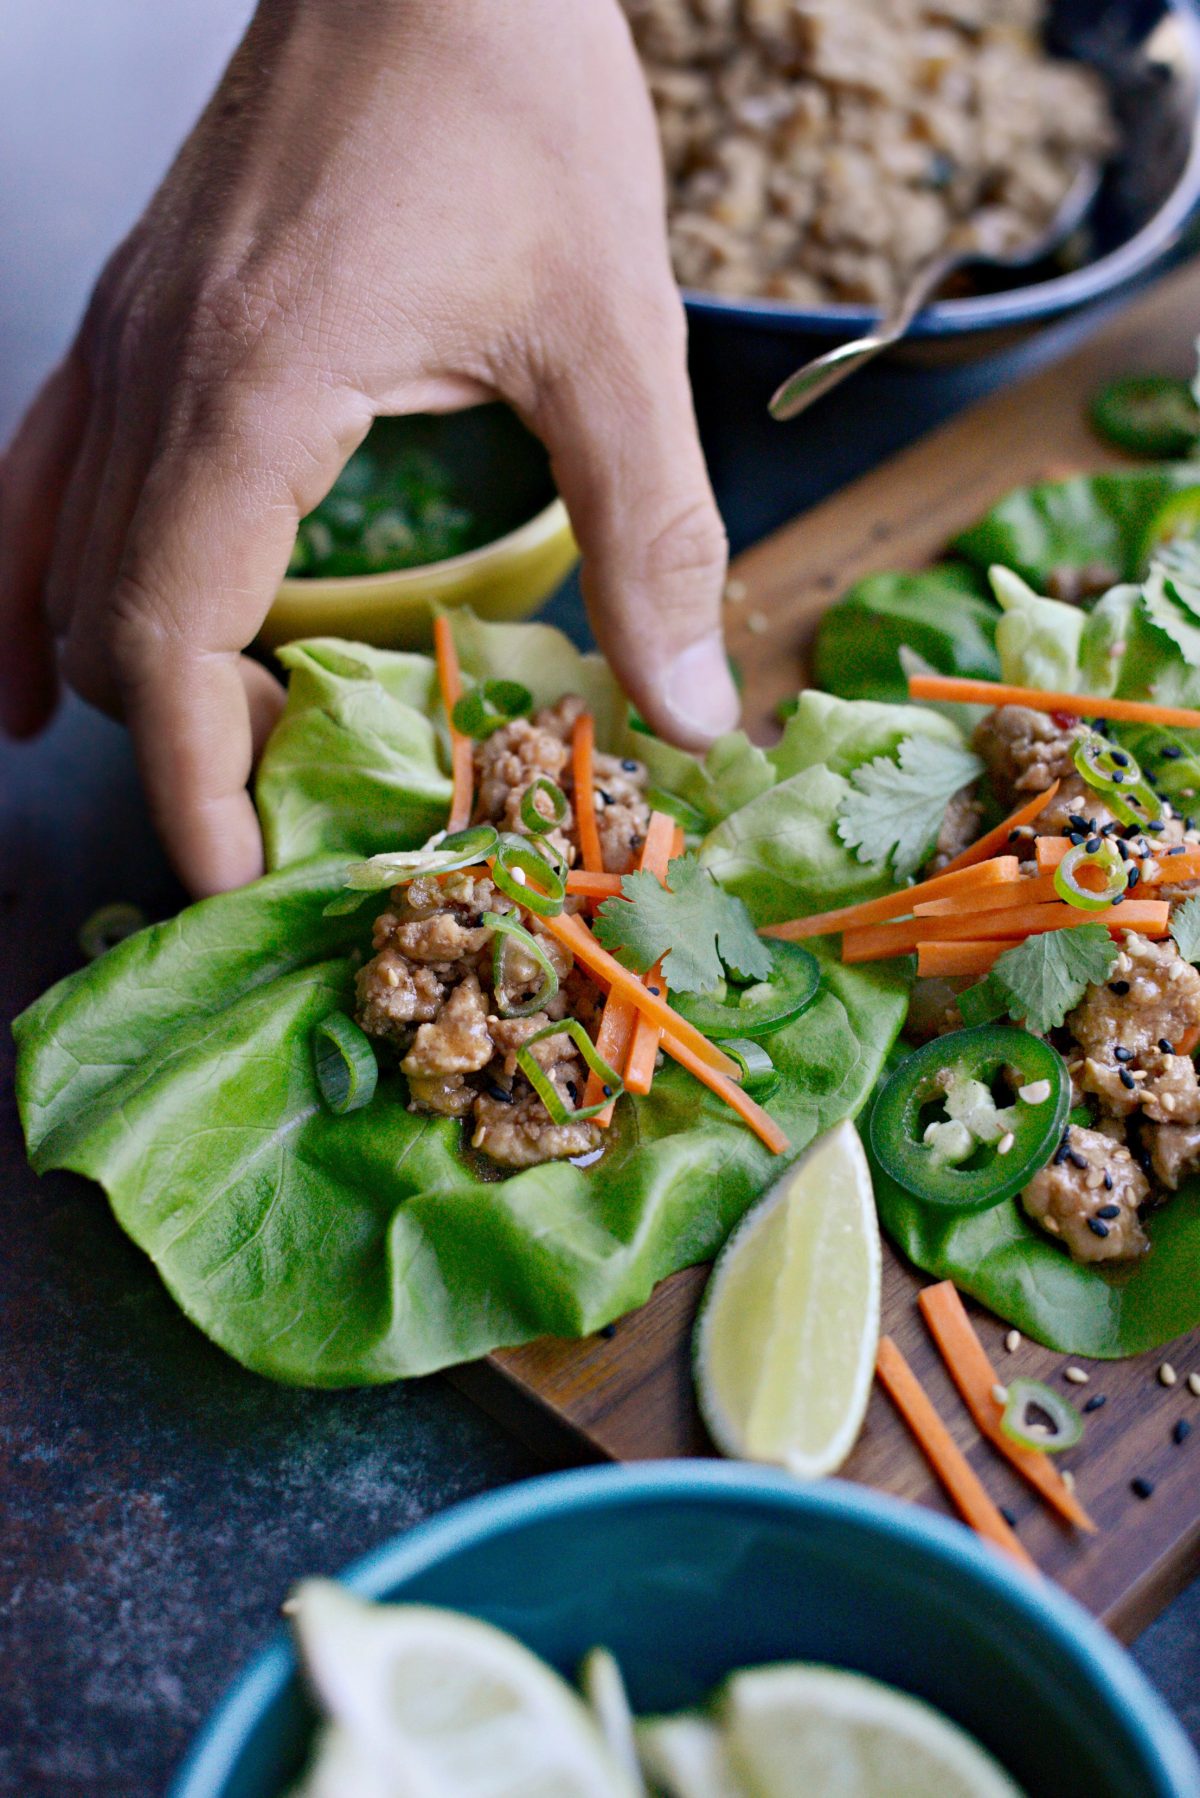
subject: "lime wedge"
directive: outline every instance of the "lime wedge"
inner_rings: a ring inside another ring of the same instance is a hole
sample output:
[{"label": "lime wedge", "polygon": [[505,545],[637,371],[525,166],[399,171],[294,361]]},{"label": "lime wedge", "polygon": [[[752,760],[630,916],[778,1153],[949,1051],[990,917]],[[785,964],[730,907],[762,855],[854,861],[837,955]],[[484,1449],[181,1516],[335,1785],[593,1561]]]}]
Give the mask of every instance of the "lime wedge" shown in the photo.
[{"label": "lime wedge", "polygon": [[1021,1798],[1020,1789],[975,1740],[923,1702],[860,1675],[828,1667],[785,1664],[738,1673],[727,1684],[720,1706],[726,1742],[742,1790],[756,1798],[806,1798],[807,1793],[837,1794],[837,1798]]},{"label": "lime wedge", "polygon": [[[584,1703],[552,1669],[507,1635],[473,1618],[428,1607],[369,1604],[330,1581],[302,1582],[289,1605],[306,1670],[331,1723],[301,1792],[310,1798],[466,1798],[633,1798],[637,1790],[611,1755]],[[335,1784],[321,1753],[333,1754],[346,1779]]]},{"label": "lime wedge", "polygon": [[638,1798],[646,1798],[645,1786],[641,1775],[635,1742],[635,1722],[620,1667],[610,1650],[598,1646],[589,1651],[580,1668],[579,1681],[584,1698],[613,1757],[625,1771]]},{"label": "lime wedge", "polygon": [[666,1798],[745,1798],[745,1787],[734,1777],[719,1726],[704,1716],[692,1713],[681,1714],[647,1719],[637,1724],[636,1741],[642,1770],[656,1792],[664,1793]]},{"label": "lime wedge", "polygon": [[739,1225],[716,1261],[696,1328],[694,1366],[700,1406],[714,1443],[728,1456],[779,1464],[803,1478],[833,1473],[846,1458],[858,1434],[870,1392],[879,1330],[881,1251],[869,1170],[857,1132],[848,1120],[823,1135]]}]

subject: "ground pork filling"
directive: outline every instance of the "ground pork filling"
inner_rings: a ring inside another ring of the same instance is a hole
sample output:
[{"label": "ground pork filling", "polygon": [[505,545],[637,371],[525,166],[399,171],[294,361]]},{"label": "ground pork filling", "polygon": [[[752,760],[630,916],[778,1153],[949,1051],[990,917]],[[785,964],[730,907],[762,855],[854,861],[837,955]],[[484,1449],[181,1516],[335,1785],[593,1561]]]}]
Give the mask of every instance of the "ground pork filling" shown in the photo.
[{"label": "ground pork filling", "polygon": [[[1200,1085],[1191,1052],[1200,1038],[1200,972],[1181,956],[1172,939],[1153,940],[1128,932],[1108,982],[1091,986],[1051,1039],[1063,1055],[1072,1079],[1072,1105],[1090,1108],[1091,1127],[1070,1126],[1049,1164],[1034,1177],[1021,1196],[1027,1215],[1083,1263],[1136,1259],[1150,1248],[1143,1217],[1200,1170]],[[1007,705],[988,714],[976,729],[973,745],[985,764],[992,798],[1006,811],[1059,780],[1056,798],[1010,843],[1010,849],[1030,862],[1038,835],[1131,835],[1076,772],[1073,757],[1079,726],[1027,708]],[[918,1042],[963,1027],[956,994],[969,981],[917,981],[910,1007],[907,1033]],[[968,789],[951,800],[931,865],[931,872],[958,846],[978,811],[980,796]],[[1139,855],[1160,855],[1181,844],[1200,846],[1200,830],[1165,804],[1161,830],[1135,839]],[[1155,888],[1161,898],[1181,898],[1200,890],[1200,882]]]},{"label": "ground pork filling", "polygon": [[[501,1166],[517,1169],[550,1160],[591,1155],[601,1147],[602,1134],[591,1120],[556,1124],[518,1065],[517,1052],[545,1026],[575,1017],[594,1037],[602,995],[560,944],[494,886],[483,870],[469,869],[438,879],[417,879],[393,890],[388,907],[374,922],[372,957],[358,973],[356,1016],[364,1032],[392,1046],[408,1084],[410,1110],[464,1120],[469,1145]],[[571,867],[579,858],[571,763],[570,733],[585,703],[571,695],[555,706],[510,723],[475,745],[476,802],[473,820],[528,835],[519,811],[526,792],[540,777],[552,780],[568,798],[566,814],[549,838]],[[649,819],[645,767],[635,759],[595,754],[597,825],[606,869],[622,873],[635,865]],[[560,987],[544,1009],[522,1018],[502,1014],[531,1000],[543,985],[542,970],[511,941],[504,958],[504,992],[495,989],[494,932],[481,921],[488,910],[518,918],[553,965]],[[571,1037],[564,1032],[547,1035],[529,1050],[570,1110],[581,1106],[589,1072]]]}]

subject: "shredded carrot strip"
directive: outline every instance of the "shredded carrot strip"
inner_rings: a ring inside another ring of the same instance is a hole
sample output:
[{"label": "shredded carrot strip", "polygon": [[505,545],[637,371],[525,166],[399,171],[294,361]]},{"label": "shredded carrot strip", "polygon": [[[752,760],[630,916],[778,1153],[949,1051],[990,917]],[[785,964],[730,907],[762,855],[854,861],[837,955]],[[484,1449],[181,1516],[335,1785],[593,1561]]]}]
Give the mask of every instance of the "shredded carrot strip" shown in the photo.
[{"label": "shredded carrot strip", "polygon": [[890,1337],[884,1335],[879,1342],[875,1371],[907,1424],[934,1473],[964,1519],[978,1534],[1034,1572],[1037,1565],[1008,1525],[956,1443],[901,1351]]},{"label": "shredded carrot strip", "polygon": [[1162,724],[1181,728],[1200,729],[1200,711],[1150,702],[1030,689],[986,680],[915,674],[908,677],[910,698],[947,702],[975,703],[993,706],[1016,705],[1047,712],[1060,712],[1076,717]]},{"label": "shredded carrot strip", "polygon": [[1200,1044],[1200,1025],[1195,1025],[1190,1027],[1176,1039],[1175,1048],[1175,1053],[1179,1055],[1191,1055]]},{"label": "shredded carrot strip", "polygon": [[791,1147],[789,1139],[774,1119],[733,1080],[714,1071],[671,1031],[664,1031],[661,1039],[663,1049],[734,1110],[774,1155],[785,1152]]},{"label": "shredded carrot strip", "polygon": [[568,894],[585,897],[604,898],[622,896],[621,875],[573,868],[568,874],[566,880],[566,890]]},{"label": "shredded carrot strip", "polygon": [[625,968],[599,944],[582,920],[574,915],[563,912],[553,916],[538,919],[539,927],[547,931],[572,952],[576,959],[604,984],[631,1000],[637,1010],[651,1018],[664,1033],[669,1032],[696,1055],[715,1073],[736,1078],[736,1064],[668,1005],[662,997],[651,993],[638,976]]},{"label": "shredded carrot strip", "polygon": [[[610,990],[596,1041],[600,1053],[613,1067],[624,1063],[626,1089],[636,1093],[647,1093],[650,1088],[650,1077],[644,1085],[631,1083],[631,1071],[638,1072],[647,1055],[647,1045],[638,1046],[644,1035],[648,1045],[649,1073],[652,1077],[660,1034],[659,1028],[639,1015],[628,999]],[[639,858],[639,868],[665,880],[674,828],[673,820],[660,812],[652,812]],[[601,1082],[594,1073],[590,1073],[585,1091],[584,1105],[598,1104],[603,1096]],[[615,1100],[611,1100],[595,1121],[602,1127],[607,1127],[612,1119]],[[660,965],[644,977],[644,984],[663,988]],[[613,1020],[605,1046],[600,1046],[600,1038],[605,1036],[610,1013]]]},{"label": "shredded carrot strip", "polygon": [[591,714],[585,712],[578,717],[573,728],[572,757],[574,800],[579,843],[585,869],[594,872],[603,872],[603,860],[596,821],[594,779],[594,720]]},{"label": "shredded carrot strip", "polygon": [[433,627],[436,664],[440,690],[446,714],[451,746],[452,795],[446,830],[453,832],[466,828],[470,821],[473,798],[474,774],[472,741],[453,726],[453,710],[463,691],[461,672],[449,617],[444,613],[437,613]]},{"label": "shredded carrot strip", "polygon": [[[1170,855],[1164,850],[1152,850],[1148,857],[1143,856],[1131,845],[1127,845],[1130,863],[1139,867],[1141,884],[1174,883],[1200,877],[1200,849],[1188,848],[1180,855]],[[1061,862],[1073,846],[1068,838],[1059,836],[1037,838],[1036,847],[1037,866],[1040,872],[1051,873]],[[1146,862],[1155,864],[1149,872],[1144,871]]]},{"label": "shredded carrot strip", "polygon": [[882,897],[779,924],[761,927],[759,935],[791,941],[839,933],[846,929],[872,924],[908,915],[917,901],[966,891],[1018,878],[1020,865],[1015,856],[1006,855],[950,873],[942,873],[925,881]]},{"label": "shredded carrot strip", "polygon": [[1169,904],[1162,900],[1125,900],[1104,910],[1089,912],[1064,902],[1018,906],[946,917],[923,917],[847,932],[843,938],[843,961],[849,964],[886,959],[912,952],[923,944],[964,940],[1006,939],[1010,943],[1034,935],[1098,922],[1115,934],[1134,929],[1150,937],[1166,935],[1169,925]]},{"label": "shredded carrot strip", "polygon": [[670,857],[673,859],[683,855],[685,851],[686,843],[685,833],[681,825],[676,824],[674,831]]},{"label": "shredded carrot strip", "polygon": [[978,839],[943,867],[943,874],[976,864],[1004,851],[1010,844],[1011,832],[1029,823],[1045,809],[1058,792],[1060,782],[1056,779],[1049,787],[1026,802],[998,826]]},{"label": "shredded carrot strip", "polygon": [[1045,1452],[1023,1446],[1008,1436],[999,1425],[1005,1408],[994,1395],[998,1379],[953,1282],[947,1280],[923,1289],[917,1296],[921,1311],[949,1372],[980,1432],[1064,1518],[1083,1530],[1095,1532],[1096,1525]]},{"label": "shredded carrot strip", "polygon": [[916,919],[958,917],[985,912],[996,912],[1033,903],[1051,903],[1059,898],[1052,875],[1038,874],[1031,872],[1014,881],[957,897],[930,900],[913,908]]},{"label": "shredded carrot strip", "polygon": [[990,941],[974,941],[923,943],[917,947],[918,975],[922,977],[947,977],[981,975],[988,973],[1001,953],[1013,944],[1000,940]]}]

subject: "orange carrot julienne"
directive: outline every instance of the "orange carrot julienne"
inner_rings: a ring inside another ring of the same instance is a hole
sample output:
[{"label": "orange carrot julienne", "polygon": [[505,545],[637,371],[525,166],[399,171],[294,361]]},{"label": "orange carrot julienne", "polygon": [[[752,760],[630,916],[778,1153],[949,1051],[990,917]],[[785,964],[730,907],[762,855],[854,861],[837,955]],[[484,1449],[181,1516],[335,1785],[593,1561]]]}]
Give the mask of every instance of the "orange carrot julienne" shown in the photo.
[{"label": "orange carrot julienne", "polygon": [[[661,1036],[661,1029],[643,1016],[638,1019],[634,1029],[624,1073],[626,1090],[642,1095],[650,1092]],[[654,874],[665,884],[677,827],[671,818],[656,810],[650,816],[639,867]],[[661,992],[666,991],[661,958],[644,977],[644,985],[658,987]]]},{"label": "orange carrot julienne", "polygon": [[453,722],[453,711],[463,692],[461,672],[449,617],[443,612],[435,616],[433,628],[436,664],[441,695],[446,712],[451,748],[452,793],[447,829],[451,833],[466,828],[470,821],[473,800],[474,768],[472,741],[456,729]]},{"label": "orange carrot julienne", "polygon": [[671,852],[671,859],[684,855],[686,844],[685,834],[682,825],[676,824],[673,837]]},{"label": "orange carrot julienne", "polygon": [[[1149,856],[1144,856],[1127,844],[1130,865],[1138,866],[1141,885],[1170,884],[1200,878],[1200,848],[1184,848],[1182,855],[1152,848]],[[1058,866],[1073,846],[1068,838],[1055,836],[1038,839],[1036,849],[1038,869],[1049,874]]]},{"label": "orange carrot julienne", "polygon": [[1049,804],[1058,792],[1060,782],[1056,779],[1049,787],[1026,802],[994,829],[982,836],[943,867],[942,874],[949,873],[974,865],[1002,852],[1009,846],[1012,832],[1036,818]]},{"label": "orange carrot julienne", "polygon": [[759,935],[791,941],[833,934],[849,929],[885,921],[910,914],[915,902],[1017,879],[1020,865],[1015,856],[1005,855],[950,873],[945,873],[879,898],[774,925],[760,927]]},{"label": "orange carrot julienne", "polygon": [[1180,1055],[1191,1055],[1200,1044],[1200,1025],[1194,1025],[1185,1030],[1175,1041],[1175,1054]]},{"label": "orange carrot julienne", "polygon": [[566,892],[572,895],[597,898],[620,897],[622,893],[622,876],[616,874],[582,869],[571,869],[566,876]]},{"label": "orange carrot julienne", "polygon": [[669,1055],[731,1107],[755,1133],[773,1154],[785,1153],[791,1146],[789,1138],[773,1118],[732,1079],[717,1073],[670,1030],[662,1032],[662,1047]]},{"label": "orange carrot julienne", "polygon": [[949,918],[984,912],[995,912],[1032,903],[1049,903],[1059,899],[1052,875],[1029,873],[1015,881],[983,889],[956,897],[931,900],[913,907],[916,919]]},{"label": "orange carrot julienne", "polygon": [[908,677],[909,694],[912,699],[981,704],[992,706],[1016,705],[1047,712],[1061,712],[1074,717],[1087,717],[1173,726],[1200,730],[1200,711],[1150,702],[1025,688],[986,680],[915,674]]},{"label": "orange carrot julienne", "polygon": [[982,975],[990,971],[999,955],[1012,944],[999,939],[991,941],[971,941],[924,943],[917,948],[917,971],[919,977],[948,977]]},{"label": "orange carrot julienne", "polygon": [[965,1521],[982,1537],[1034,1572],[1037,1565],[1011,1529],[962,1453],[901,1351],[890,1337],[884,1335],[878,1345],[876,1369],[879,1378],[904,1419],[935,1474]]},{"label": "orange carrot julienne", "polygon": [[631,1000],[637,1010],[648,1016],[665,1032],[669,1032],[715,1073],[736,1078],[737,1069],[732,1060],[669,1006],[661,996],[651,993],[638,976],[621,965],[595,938],[581,919],[564,911],[553,916],[539,917],[538,924],[572,952],[576,959],[604,984]]},{"label": "orange carrot julienne", "polygon": [[594,720],[591,714],[584,712],[575,720],[572,739],[572,762],[575,810],[580,848],[585,869],[594,872],[603,872],[603,860],[596,820],[594,778]]},{"label": "orange carrot julienne", "polygon": [[1000,1428],[1004,1407],[995,1395],[997,1376],[952,1281],[947,1280],[921,1290],[917,1298],[923,1316],[949,1372],[979,1430],[1056,1511],[1079,1528],[1093,1533],[1097,1526],[1069,1488],[1046,1452],[1027,1447],[1013,1440]]},{"label": "orange carrot julienne", "polygon": [[911,953],[925,943],[1001,939],[1013,942],[1050,931],[1075,928],[1088,923],[1100,923],[1115,934],[1134,929],[1150,937],[1166,935],[1169,925],[1169,903],[1150,900],[1125,900],[1101,911],[1086,911],[1062,901],[971,912],[948,917],[924,917],[864,928],[843,935],[843,961],[850,964],[887,959]]}]

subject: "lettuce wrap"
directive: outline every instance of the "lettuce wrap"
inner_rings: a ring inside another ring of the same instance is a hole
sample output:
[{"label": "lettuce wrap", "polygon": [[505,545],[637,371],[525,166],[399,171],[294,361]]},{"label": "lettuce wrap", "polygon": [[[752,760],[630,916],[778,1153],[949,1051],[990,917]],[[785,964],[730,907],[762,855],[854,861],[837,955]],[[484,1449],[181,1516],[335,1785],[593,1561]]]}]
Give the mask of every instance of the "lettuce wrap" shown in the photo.
[{"label": "lettuce wrap", "polygon": [[[385,1069],[370,1105],[341,1117],[323,1107],[312,1069],[311,1031],[333,1009],[350,1009],[355,969],[369,945],[373,907],[329,917],[348,858],[419,845],[444,824],[450,790],[444,720],[430,660],[320,639],[283,650],[291,675],[287,708],[262,760],[257,789],[269,871],[247,889],[206,900],[140,933],[51,989],[17,1020],[19,1106],[34,1167],[70,1169],[100,1182],[123,1229],[151,1258],[184,1312],[245,1366],[280,1381],[335,1387],[417,1375],[539,1336],[587,1334],[643,1302],[664,1275],[713,1255],[753,1199],[784,1169],[721,1102],[673,1063],[661,1070],[647,1099],[621,1099],[602,1161],[591,1169],[555,1161],[506,1177],[464,1155],[458,1122],[408,1112],[403,1077]],[[805,695],[776,750],[762,751],[736,733],[719,741],[703,764],[631,727],[626,705],[605,665],[544,625],[488,626],[463,615],[454,627],[465,676],[520,678],[541,705],[581,692],[594,712],[601,746],[648,762],[653,782],[687,800],[706,821],[702,857],[761,922],[873,895],[893,884],[885,869],[858,861],[836,836],[835,818],[853,770],[915,734],[956,742],[956,728],[934,713]],[[905,1016],[909,966],[844,968],[826,947],[818,999],[770,1042],[783,1079],[769,1105],[798,1154],[815,1135],[863,1108]]]}]

